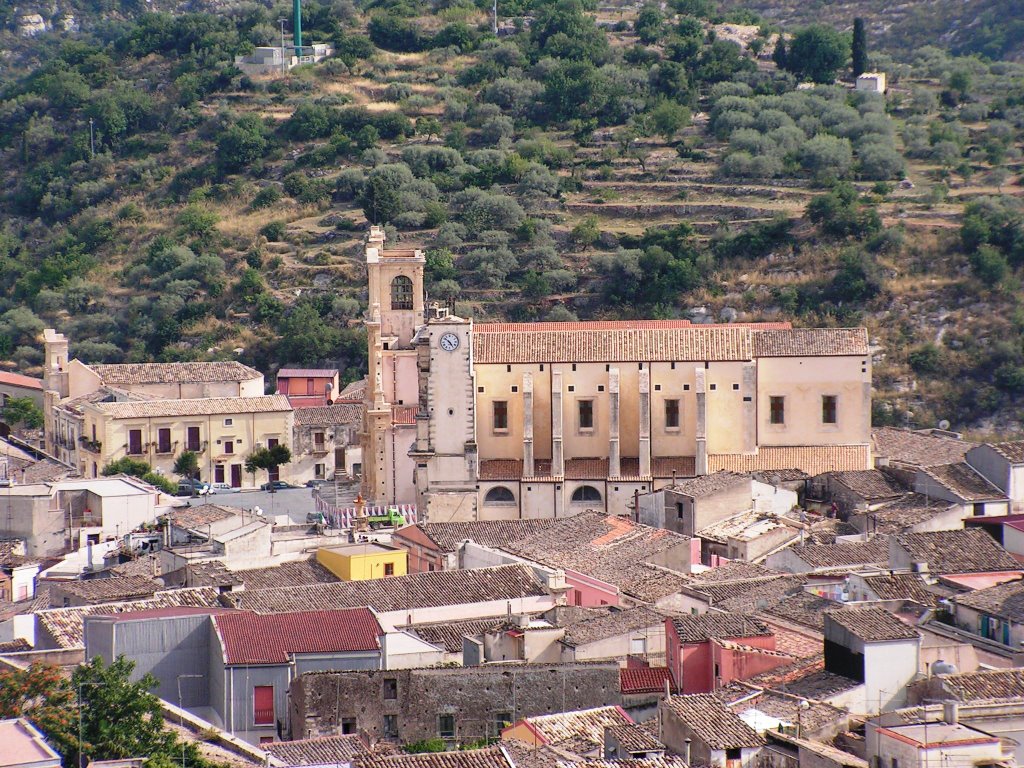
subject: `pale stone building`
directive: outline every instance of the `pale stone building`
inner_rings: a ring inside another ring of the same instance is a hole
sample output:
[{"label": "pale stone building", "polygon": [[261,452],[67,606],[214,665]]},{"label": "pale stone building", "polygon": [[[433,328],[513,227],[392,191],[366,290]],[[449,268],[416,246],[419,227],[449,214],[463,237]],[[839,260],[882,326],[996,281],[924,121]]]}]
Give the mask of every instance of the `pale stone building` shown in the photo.
[{"label": "pale stone building", "polygon": [[416,503],[429,520],[557,518],[590,508],[622,513],[635,496],[682,479],[727,469],[738,473],[797,468],[809,473],[870,468],[871,363],[865,329],[792,329],[788,323],[694,325],[685,320],[651,321],[479,324],[425,304],[423,286],[424,255],[416,250],[385,250],[383,229],[371,227],[366,254],[369,285],[368,339],[370,372],[363,429],[364,495],[373,503]]}]

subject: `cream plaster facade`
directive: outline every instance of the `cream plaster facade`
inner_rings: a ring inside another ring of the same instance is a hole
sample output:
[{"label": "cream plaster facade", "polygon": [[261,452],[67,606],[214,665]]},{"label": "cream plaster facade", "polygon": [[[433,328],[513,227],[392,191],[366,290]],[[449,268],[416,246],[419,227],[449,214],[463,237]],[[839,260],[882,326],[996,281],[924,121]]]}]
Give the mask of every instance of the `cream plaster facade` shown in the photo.
[{"label": "cream plaster facade", "polygon": [[376,503],[417,503],[423,518],[437,521],[560,517],[590,508],[623,514],[635,496],[683,478],[723,470],[870,468],[871,367],[864,329],[793,329],[787,324],[692,325],[686,321],[506,324],[477,324],[434,307],[424,312],[422,252],[384,249],[384,231],[372,226],[366,250],[370,303],[367,319],[370,371],[363,435],[365,496]]}]

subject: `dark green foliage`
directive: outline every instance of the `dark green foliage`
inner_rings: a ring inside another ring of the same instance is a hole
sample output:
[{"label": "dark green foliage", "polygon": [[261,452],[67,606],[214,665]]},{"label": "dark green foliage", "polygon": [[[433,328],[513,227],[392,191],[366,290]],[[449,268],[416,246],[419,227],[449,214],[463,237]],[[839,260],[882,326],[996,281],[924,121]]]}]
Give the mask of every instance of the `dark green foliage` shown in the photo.
[{"label": "dark green foliage", "polygon": [[3,421],[10,426],[20,426],[30,429],[41,429],[44,424],[43,412],[30,397],[9,397],[1,410]]},{"label": "dark green foliage", "polygon": [[847,302],[861,304],[877,296],[882,291],[882,279],[877,265],[869,255],[858,251],[845,253],[841,258],[839,267],[827,292],[828,298],[837,304]]},{"label": "dark green foliage", "polygon": [[547,56],[555,58],[589,62],[600,64],[606,61],[610,52],[607,37],[596,25],[592,17],[585,13],[580,0],[556,0],[556,2],[544,3],[537,8],[536,16],[530,28],[530,44],[535,59]]},{"label": "dark green foliage", "polygon": [[169,494],[173,494],[177,489],[176,484],[169,478],[153,471],[151,467],[147,462],[128,457],[124,457],[107,464],[102,470],[101,474],[105,476],[113,476],[123,474],[139,478]]},{"label": "dark green foliage", "polygon": [[309,303],[299,303],[278,323],[278,329],[281,339],[278,350],[282,360],[292,363],[309,365],[314,364],[331,357],[342,340],[339,330],[326,322],[314,306]]},{"label": "dark green foliage", "polygon": [[858,17],[854,19],[852,42],[851,64],[853,77],[856,78],[867,70],[868,66],[867,34],[863,18]]},{"label": "dark green foliage", "polygon": [[823,233],[839,237],[856,236],[860,238],[866,238],[878,231],[881,227],[881,220],[874,207],[859,198],[855,188],[846,182],[837,185],[831,192],[814,198],[807,206],[807,215],[810,220],[819,226]]},{"label": "dark green foliage", "polygon": [[944,357],[942,349],[935,345],[929,343],[912,350],[907,357],[908,363],[915,373],[927,375],[938,374],[943,369]]},{"label": "dark green foliage", "polygon": [[785,68],[799,78],[810,80],[817,83],[831,83],[835,78],[837,71],[846,64],[850,54],[849,43],[846,38],[829,25],[812,25],[798,32],[787,50],[785,58]]},{"label": "dark green foliage", "polygon": [[225,127],[217,137],[216,158],[221,169],[226,172],[236,172],[247,168],[262,159],[268,147],[264,125],[258,117],[247,114]]}]

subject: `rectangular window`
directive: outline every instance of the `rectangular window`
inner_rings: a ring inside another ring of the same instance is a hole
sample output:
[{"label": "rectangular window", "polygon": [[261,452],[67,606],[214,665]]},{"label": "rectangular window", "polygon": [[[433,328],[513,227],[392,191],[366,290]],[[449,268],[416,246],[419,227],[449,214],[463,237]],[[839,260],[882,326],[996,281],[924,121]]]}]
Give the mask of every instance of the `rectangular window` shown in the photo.
[{"label": "rectangular window", "polygon": [[680,412],[678,399],[667,399],[665,402],[665,425],[666,429],[678,429],[680,426]]},{"label": "rectangular window", "polygon": [[399,738],[397,715],[390,714],[392,715],[384,715],[383,720],[383,736],[386,738]]},{"label": "rectangular window", "polygon": [[306,395],[315,395],[315,390],[314,379],[311,378],[307,378],[306,383]]},{"label": "rectangular window", "polygon": [[314,451],[319,452],[326,452],[325,443],[325,433],[321,432],[316,432],[318,433],[314,433]]},{"label": "rectangular window", "polygon": [[641,637],[639,638],[632,638],[630,641],[630,654],[635,655],[642,655],[646,654],[647,647],[646,646],[646,638]]},{"label": "rectangular window", "polygon": [[226,426],[232,426],[233,424],[233,419],[231,418],[225,418],[223,421],[223,425]]},{"label": "rectangular window", "polygon": [[254,714],[253,721],[256,726],[274,725],[275,721],[274,708],[274,691],[273,686],[255,686],[253,699],[254,701]]},{"label": "rectangular window", "polygon": [[594,428],[594,423],[593,400],[580,400],[578,403],[578,413],[579,429],[584,430],[589,430]]},{"label": "rectangular window", "polygon": [[130,454],[137,455],[142,454],[142,431],[139,429],[129,429],[128,452]]},{"label": "rectangular window", "polygon": [[684,505],[681,501],[676,503],[677,519],[682,521],[684,518]]},{"label": "rectangular window", "polygon": [[393,576],[395,568],[393,563],[384,563],[384,576]]},{"label": "rectangular window", "polygon": [[769,401],[770,408],[769,419],[771,424],[781,425],[785,423],[785,398],[782,396],[770,396]]},{"label": "rectangular window", "polygon": [[193,452],[198,452],[201,450],[200,445],[200,431],[199,427],[187,427],[186,434],[186,449]]},{"label": "rectangular window", "polygon": [[214,482],[219,483],[225,483],[225,468],[223,464],[217,464],[214,468]]},{"label": "rectangular window", "polygon": [[450,739],[455,738],[455,718],[453,714],[442,714],[438,716],[438,733],[441,738]]},{"label": "rectangular window", "polygon": [[837,396],[833,395],[822,395],[822,424],[837,424]]},{"label": "rectangular window", "polygon": [[507,401],[495,401],[492,403],[493,425],[494,431],[508,431],[508,414]]},{"label": "rectangular window", "polygon": [[225,440],[223,443],[223,449],[225,454],[234,454],[234,441],[230,440]]},{"label": "rectangular window", "polygon": [[383,696],[385,700],[394,700],[398,698],[398,683],[397,679],[385,679],[383,685]]},{"label": "rectangular window", "polygon": [[160,428],[158,431],[158,453],[172,453],[171,440],[171,432],[170,428]]},{"label": "rectangular window", "polygon": [[985,516],[985,503],[974,503],[972,507],[972,516]]},{"label": "rectangular window", "polygon": [[494,713],[494,735],[496,736],[500,733],[502,729],[511,725],[511,713],[507,711]]},{"label": "rectangular window", "polygon": [[341,719],[341,731],[343,735],[355,734],[357,731],[357,722],[355,717],[345,717]]},{"label": "rectangular window", "polygon": [[315,479],[325,479],[325,464],[319,463],[320,464],[315,464],[314,469]]}]

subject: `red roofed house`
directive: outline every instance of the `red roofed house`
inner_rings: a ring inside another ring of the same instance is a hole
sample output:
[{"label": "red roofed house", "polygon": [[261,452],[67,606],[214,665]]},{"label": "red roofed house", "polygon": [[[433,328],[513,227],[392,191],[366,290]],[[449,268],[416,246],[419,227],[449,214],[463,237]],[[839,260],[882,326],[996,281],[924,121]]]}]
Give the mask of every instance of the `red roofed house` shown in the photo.
[{"label": "red roofed house", "polygon": [[11,398],[30,398],[37,406],[42,407],[43,401],[43,387],[42,380],[20,374],[0,371],[0,405],[4,405]]},{"label": "red roofed house", "polygon": [[165,699],[200,714],[236,736],[254,744],[276,740],[288,731],[288,690],[293,680],[306,672],[381,669],[381,625],[368,607],[344,610],[312,611],[263,615],[223,609],[177,609],[85,617],[86,654],[102,656],[108,662],[122,654],[140,660],[133,677],[150,672],[158,679],[157,694]]},{"label": "red roofed house", "polygon": [[294,409],[330,405],[338,396],[340,389],[338,369],[281,368],[277,374],[277,394],[285,395]]},{"label": "red roofed house", "polygon": [[712,692],[734,680],[743,680],[761,673],[794,662],[794,657],[776,650],[775,637],[771,629],[761,621],[736,614],[709,612],[705,614],[666,619],[666,653],[668,667],[675,685],[685,694]]}]

